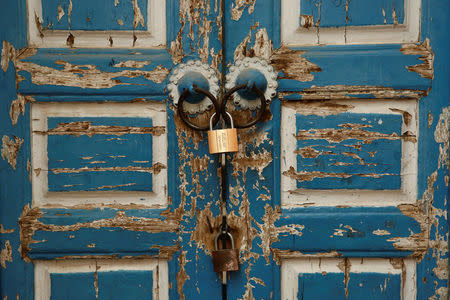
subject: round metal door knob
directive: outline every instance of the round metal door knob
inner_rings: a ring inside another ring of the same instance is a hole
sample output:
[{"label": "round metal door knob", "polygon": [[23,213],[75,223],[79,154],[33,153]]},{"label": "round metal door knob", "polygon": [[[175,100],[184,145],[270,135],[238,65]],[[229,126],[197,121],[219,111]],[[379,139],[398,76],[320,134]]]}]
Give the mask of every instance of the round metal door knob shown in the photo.
[{"label": "round metal door knob", "polygon": [[229,91],[238,86],[244,86],[233,95],[233,103],[243,109],[248,109],[253,110],[261,108],[260,95],[253,89],[255,85],[263,94],[267,105],[276,95],[276,90],[278,86],[277,75],[273,68],[266,60],[255,57],[251,58],[247,57],[243,59],[236,61],[234,65],[230,67],[229,72],[226,76],[226,89]]},{"label": "round metal door knob", "polygon": [[[193,114],[202,113],[210,109],[215,105],[210,101],[210,97],[198,90],[207,91],[213,96],[217,98],[219,91],[218,79],[216,73],[210,66],[199,61],[190,60],[190,61],[178,65],[172,72],[169,78],[169,83],[167,87],[171,98],[173,101],[175,106],[178,107],[180,98],[185,91],[189,91],[189,94],[185,94],[184,99],[183,109],[186,113]],[[195,85],[198,89],[193,89]]]}]

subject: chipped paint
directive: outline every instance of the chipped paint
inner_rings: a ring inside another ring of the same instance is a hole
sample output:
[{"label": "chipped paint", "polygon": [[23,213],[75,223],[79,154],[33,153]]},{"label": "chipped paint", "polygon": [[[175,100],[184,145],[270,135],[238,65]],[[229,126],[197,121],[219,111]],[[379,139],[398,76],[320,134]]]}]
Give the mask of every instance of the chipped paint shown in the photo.
[{"label": "chipped paint", "polygon": [[187,251],[182,251],[182,249],[178,259],[180,268],[178,272],[176,277],[177,281],[177,288],[178,294],[181,300],[185,300],[186,299],[183,291],[183,287],[185,282],[190,279],[190,277],[187,273],[185,268],[186,262],[186,255]]},{"label": "chipped paint", "polygon": [[429,128],[432,126],[434,118],[432,114],[430,113],[432,112],[428,112],[427,125],[428,129]]},{"label": "chipped paint", "polygon": [[380,229],[376,229],[378,230],[375,230],[371,233],[378,236],[392,235],[391,234],[389,231]]},{"label": "chipped paint", "polygon": [[[396,89],[389,87],[375,86],[363,85],[359,86],[341,85],[332,85],[330,86],[314,86],[304,89],[300,92],[279,92],[278,95],[282,101],[289,96],[297,96],[303,100],[321,100],[344,99],[354,99],[362,96],[364,97],[369,95],[377,99],[401,99],[408,98],[419,99],[427,93],[423,91],[410,89]],[[295,79],[301,81],[309,81],[313,79],[312,75],[308,73],[307,80]],[[296,78],[285,78],[288,79],[294,79]],[[284,74],[284,69],[282,69]]]},{"label": "chipped paint", "polygon": [[279,76],[280,79],[290,79],[299,81],[306,82],[314,80],[314,76],[313,72],[321,72],[322,70],[320,67],[301,56],[307,52],[303,50],[293,50],[287,47],[283,46],[275,51],[271,59],[271,63],[274,68],[277,72],[281,72],[284,74]]},{"label": "chipped paint", "polygon": [[259,236],[261,240],[261,244],[259,245],[263,252],[267,264],[270,264],[271,247],[272,243],[279,241],[278,236],[282,233],[287,233],[298,236],[302,236],[302,232],[305,227],[301,224],[297,224],[287,225],[279,227],[275,226],[275,222],[281,217],[281,210],[278,206],[274,208],[267,204],[265,206],[265,213],[262,219],[263,223],[261,224],[257,223],[260,231]]},{"label": "chipped paint", "polygon": [[7,41],[3,41],[3,45],[1,55],[1,65],[4,72],[6,72],[8,68],[9,64],[10,61],[14,62],[15,61],[16,51],[14,47]]},{"label": "chipped paint", "polygon": [[1,155],[2,159],[7,160],[8,162],[15,171],[16,167],[18,153],[24,140],[18,137],[14,137],[10,139],[8,136],[4,135],[2,138],[2,144]]},{"label": "chipped paint", "polygon": [[302,171],[299,172],[295,171],[294,167],[290,167],[288,171],[284,171],[282,174],[296,180],[300,182],[307,181],[311,181],[317,178],[349,178],[354,176],[367,177],[376,178],[380,178],[383,176],[387,176],[394,175],[396,174],[386,173],[382,174],[376,173],[334,173],[332,172],[328,173],[317,171],[312,172]]},{"label": "chipped paint", "polygon": [[349,111],[355,107],[349,104],[342,104],[327,102],[322,102],[313,101],[315,102],[303,101],[301,102],[287,102],[283,104],[287,107],[295,110],[298,114],[305,115],[315,115],[322,116],[337,115]]},{"label": "chipped paint", "polygon": [[63,70],[39,65],[35,63],[17,60],[16,65],[17,71],[25,71],[30,73],[32,82],[37,85],[45,85],[66,86],[95,89],[103,89],[110,88],[121,85],[131,85],[131,83],[122,82],[118,77],[136,78],[141,76],[148,80],[158,83],[163,82],[171,70],[160,65],[151,71],[137,70],[124,70],[117,72],[103,72],[94,65],[80,65],[72,64],[68,62],[60,60],[55,61],[55,64],[62,66]]},{"label": "chipped paint", "polygon": [[[234,52],[234,61],[241,60],[246,57],[258,57],[267,60],[269,60],[272,55],[273,51],[273,42],[269,38],[266,28],[262,28],[257,30],[254,34],[254,40],[253,37],[253,31],[260,25],[257,21],[251,28],[249,34],[243,40],[236,48]],[[250,47],[253,39],[254,41],[253,46]]]},{"label": "chipped paint", "polygon": [[434,134],[434,138],[436,142],[440,144],[439,147],[439,151],[438,168],[446,166],[450,170],[449,152],[450,138],[449,130],[450,126],[450,106],[443,108],[438,121]]},{"label": "chipped paint", "polygon": [[160,214],[165,218],[164,220],[158,219],[139,217],[131,217],[127,216],[125,211],[118,211],[113,218],[105,219],[99,219],[91,222],[77,223],[70,225],[64,225],[44,224],[39,220],[43,215],[42,209],[36,207],[31,209],[29,205],[25,205],[18,222],[20,230],[20,244],[19,251],[23,259],[29,261],[28,253],[31,249],[31,244],[38,242],[32,239],[35,231],[69,232],[76,231],[85,228],[91,228],[96,229],[112,227],[117,227],[129,231],[154,233],[165,232],[176,232],[179,228],[179,221],[175,215],[167,211]]},{"label": "chipped paint", "polygon": [[231,6],[231,19],[235,21],[238,21],[241,17],[246,8],[248,8],[248,13],[250,16],[253,12],[255,8],[256,0],[235,0],[235,1]]},{"label": "chipped paint", "polygon": [[429,246],[429,241],[431,225],[428,218],[433,218],[436,213],[432,205],[434,198],[434,184],[437,179],[437,170],[428,177],[427,181],[428,187],[424,192],[422,198],[418,200],[418,204],[404,204],[397,206],[404,215],[414,218],[419,224],[422,232],[412,234],[408,237],[396,237],[388,239],[387,241],[392,242],[395,248],[401,250],[414,250],[414,256],[422,260]]},{"label": "chipped paint", "polygon": [[273,256],[275,261],[279,266],[285,258],[287,261],[288,259],[295,258],[323,258],[342,257],[342,253],[337,252],[339,251],[334,250],[326,252],[310,253],[302,253],[301,251],[287,250],[273,249]]},{"label": "chipped paint", "polygon": [[416,142],[416,136],[410,133],[405,132],[401,136],[394,132],[392,134],[388,134],[377,132],[364,130],[364,128],[369,128],[373,126],[369,125],[344,123],[339,125],[340,129],[331,128],[327,128],[304,130],[299,130],[296,136],[298,140],[322,139],[326,140],[330,142],[339,143],[345,140],[350,139],[354,139],[363,141],[365,143],[370,143],[377,139],[396,140],[403,139],[412,142]]},{"label": "chipped paint", "polygon": [[5,229],[3,225],[1,223],[0,226],[0,234],[9,234],[14,232],[16,230],[14,229]]},{"label": "chipped paint", "polygon": [[396,25],[398,25],[398,20],[396,11],[394,6],[393,4],[392,11],[392,15],[393,23],[394,27]]},{"label": "chipped paint", "polygon": [[307,29],[313,26],[314,26],[314,22],[313,15],[301,15],[300,18],[300,23],[303,28]]},{"label": "chipped paint", "polygon": [[166,169],[166,166],[160,163],[155,163],[153,166],[149,167],[130,166],[122,167],[96,167],[88,168],[90,167],[74,168],[54,168],[50,170],[55,174],[72,173],[91,172],[105,172],[109,171],[116,172],[143,172],[153,174],[159,174],[162,169]]},{"label": "chipped paint", "polygon": [[119,68],[134,68],[138,69],[142,68],[151,63],[152,62],[148,60],[144,61],[140,61],[128,60],[129,61],[125,61],[114,64],[114,67]]},{"label": "chipped paint", "polygon": [[57,127],[51,129],[43,132],[41,131],[34,131],[35,133],[51,135],[73,135],[78,137],[84,135],[91,137],[98,134],[103,135],[110,135],[121,136],[127,134],[150,134],[155,136],[159,136],[165,133],[165,126],[144,127],[122,126],[91,125],[93,124],[88,121],[78,121],[80,122],[59,123]]},{"label": "chipped paint", "polygon": [[[209,44],[210,40],[209,36],[212,31],[212,25],[213,23],[217,24],[218,32],[222,32],[222,11],[216,16],[210,15],[210,1],[188,0],[180,0],[180,8],[179,17],[180,27],[176,39],[171,42],[169,49],[173,63],[180,63],[184,57],[183,40],[184,30],[188,28],[187,37],[192,41],[197,43],[191,43],[191,51],[198,53],[203,63],[207,63],[210,52]],[[219,56],[222,56],[221,50]]]},{"label": "chipped paint", "polygon": [[20,114],[24,115],[25,113],[26,104],[29,103],[34,102],[34,98],[31,96],[26,96],[19,94],[17,94],[17,99],[13,100],[11,103],[10,112],[9,112],[12,124],[14,126],[16,125]]},{"label": "chipped paint", "polygon": [[4,247],[1,251],[0,254],[0,262],[1,266],[5,269],[7,268],[6,263],[7,261],[12,262],[12,248],[9,240],[6,240]]},{"label": "chipped paint", "polygon": [[[448,169],[448,148],[449,144],[448,131],[448,115],[449,107],[442,108],[442,112],[434,134],[436,142],[439,143],[439,159],[437,162],[436,170],[429,175],[427,179],[427,186],[421,198],[414,204],[404,204],[397,206],[403,214],[412,218],[417,221],[421,229],[421,233],[413,233],[408,237],[395,237],[387,240],[393,243],[395,249],[414,251],[413,255],[421,261],[430,248],[432,249],[437,265],[433,270],[436,276],[443,280],[448,279],[448,258],[446,258],[448,251],[448,232],[445,236],[441,236],[438,231],[439,217],[444,216],[447,212],[433,206],[435,190],[435,186],[438,176],[438,170],[442,168]],[[435,236],[432,240],[432,227],[436,228]]]},{"label": "chipped paint", "polygon": [[344,272],[344,276],[345,294],[346,298],[350,297],[349,296],[349,290],[348,286],[350,278],[351,263],[349,258],[345,258],[338,264],[338,268],[343,272]]},{"label": "chipped paint", "polygon": [[430,45],[430,41],[427,37],[421,44],[403,44],[400,50],[403,54],[408,55],[420,55],[419,59],[423,61],[423,63],[405,67],[412,72],[417,72],[421,77],[430,79],[434,79],[434,53]]},{"label": "chipped paint", "polygon": [[[40,38],[43,38],[44,36],[44,29],[42,24],[42,20],[40,18],[35,11],[35,16],[34,20],[40,36]],[[70,21],[70,18],[69,19]]]},{"label": "chipped paint", "polygon": [[403,122],[404,122],[406,126],[409,126],[411,122],[412,118],[412,116],[409,112],[402,110],[394,108],[390,108],[391,111],[396,112],[402,114],[403,118]]},{"label": "chipped paint", "polygon": [[133,13],[134,17],[133,22],[133,28],[136,29],[139,24],[143,27],[145,27],[145,20],[139,7],[138,4],[137,0],[133,0]]},{"label": "chipped paint", "polygon": [[62,5],[58,5],[58,15],[57,17],[58,23],[64,15],[65,15],[65,13],[62,7],[60,6]]}]

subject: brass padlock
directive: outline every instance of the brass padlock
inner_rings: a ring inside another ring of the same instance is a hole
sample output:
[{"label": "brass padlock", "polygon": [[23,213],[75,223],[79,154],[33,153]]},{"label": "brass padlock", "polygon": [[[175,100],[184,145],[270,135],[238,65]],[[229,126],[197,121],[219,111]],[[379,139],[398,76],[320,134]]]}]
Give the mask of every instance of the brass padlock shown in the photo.
[{"label": "brass padlock", "polygon": [[[228,232],[224,233],[219,233],[215,238],[215,249],[212,253],[213,263],[215,272],[222,272],[235,271],[239,270],[239,250],[234,248],[234,241],[232,235]],[[226,234],[229,238],[231,242],[231,249],[218,249],[218,239],[222,234]]]},{"label": "brass padlock", "polygon": [[229,118],[230,118],[231,128],[215,130],[213,130],[213,120],[216,113],[213,113],[210,119],[210,129],[208,132],[208,138],[209,150],[210,154],[214,154],[234,152],[238,152],[238,145],[237,130],[234,126],[232,117],[230,113],[226,112]]}]

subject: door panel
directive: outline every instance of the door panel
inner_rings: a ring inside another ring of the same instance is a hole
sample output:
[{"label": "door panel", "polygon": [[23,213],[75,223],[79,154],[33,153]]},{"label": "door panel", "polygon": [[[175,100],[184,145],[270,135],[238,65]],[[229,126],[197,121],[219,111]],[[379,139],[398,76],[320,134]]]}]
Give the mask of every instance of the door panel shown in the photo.
[{"label": "door panel", "polygon": [[282,299],[360,299],[364,298],[373,299],[416,299],[416,280],[415,263],[413,259],[400,260],[396,259],[361,259],[305,258],[303,259],[290,259],[283,262],[282,267]]},{"label": "door panel", "polygon": [[[448,191],[448,47],[444,28],[448,28],[448,3],[412,0],[374,3],[331,3],[294,0],[248,1],[150,1],[112,1],[101,8],[84,1],[23,1],[9,2],[0,13],[2,52],[0,79],[1,110],[0,211],[1,299],[42,299],[99,298],[220,299],[220,279],[213,270],[211,251],[221,223],[219,157],[209,154],[205,134],[189,129],[180,119],[167,89],[171,72],[179,63],[197,59],[210,66],[225,92],[226,76],[235,62],[247,57],[258,57],[271,63],[278,74],[278,93],[259,124],[239,131],[239,152],[228,155],[228,222],[240,255],[240,270],[228,276],[228,299],[314,299],[329,298],[356,299],[369,295],[376,299],[446,299],[448,274],[446,202]],[[234,119],[245,122],[250,115],[238,109],[232,112]],[[212,111],[197,114],[199,122],[207,122]],[[27,43],[27,18],[30,25]]]},{"label": "door panel", "polygon": [[151,259],[132,260],[128,259],[116,260],[89,260],[39,261],[35,261],[35,284],[36,290],[35,299],[124,299],[128,298],[139,299],[159,299],[168,298],[167,263],[161,260]]},{"label": "door panel", "polygon": [[166,108],[163,103],[105,104],[70,103],[60,104],[32,104],[32,129],[33,167],[32,182],[34,189],[34,200],[37,205],[55,205],[72,206],[81,204],[90,205],[95,203],[110,204],[134,204],[143,206],[163,207],[167,205],[167,155]]}]

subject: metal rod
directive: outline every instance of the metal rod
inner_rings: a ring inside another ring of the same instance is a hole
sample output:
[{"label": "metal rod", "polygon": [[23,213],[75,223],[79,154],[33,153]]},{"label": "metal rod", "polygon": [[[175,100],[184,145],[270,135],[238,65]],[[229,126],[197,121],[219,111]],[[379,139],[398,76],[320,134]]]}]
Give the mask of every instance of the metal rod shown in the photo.
[{"label": "metal rod", "polygon": [[222,217],[227,215],[227,210],[226,206],[227,200],[227,185],[226,158],[226,154],[222,152],[221,157],[221,199],[222,197],[221,206],[221,213]]}]

